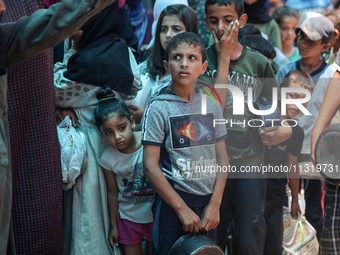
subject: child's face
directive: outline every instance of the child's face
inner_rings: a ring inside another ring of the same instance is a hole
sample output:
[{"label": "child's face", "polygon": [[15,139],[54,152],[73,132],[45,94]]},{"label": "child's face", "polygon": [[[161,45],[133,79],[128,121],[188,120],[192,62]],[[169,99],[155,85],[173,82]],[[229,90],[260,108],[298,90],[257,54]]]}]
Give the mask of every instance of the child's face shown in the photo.
[{"label": "child's face", "polygon": [[180,19],[176,16],[164,16],[162,21],[160,35],[160,42],[163,49],[164,51],[166,48],[166,46],[170,39],[176,35],[183,32],[186,32],[186,28],[183,22],[179,20]]},{"label": "child's face", "polygon": [[279,24],[280,29],[282,44],[285,45],[291,45],[295,38],[296,37],[295,30],[298,24],[298,20],[293,16],[287,16],[281,21],[280,26]]},{"label": "child's face", "polygon": [[186,43],[181,43],[174,48],[170,50],[169,54],[169,58],[168,62],[164,60],[164,66],[167,71],[171,74],[172,80],[173,85],[189,85],[194,82],[196,82],[197,78],[201,75],[205,73],[207,66],[207,60],[202,64],[202,57],[201,48],[192,44],[190,45]]},{"label": "child's face", "polygon": [[[300,114],[301,112],[301,110],[294,104],[287,104],[286,107],[286,113],[288,117],[293,118]],[[287,93],[287,99],[302,99],[306,97],[306,94],[304,93]],[[292,82],[290,82],[288,86],[290,88],[304,88],[300,83]],[[305,107],[307,106],[308,102],[301,104]]]},{"label": "child's face", "polygon": [[205,18],[204,18],[206,23],[209,30],[215,32],[218,40],[220,40],[223,35],[225,30],[232,21],[239,20],[240,28],[243,28],[247,20],[247,15],[245,14],[241,15],[241,17],[238,17],[234,2],[230,5],[224,6],[220,6],[217,4],[207,6],[207,14]]},{"label": "child's face", "polygon": [[106,140],[108,141],[111,146],[116,148],[123,153],[129,151],[132,143],[131,142],[133,135],[132,130],[135,124],[133,118],[130,120],[125,117],[123,117],[113,116],[103,123],[101,127],[101,131]]},{"label": "child's face", "polygon": [[316,40],[314,41],[309,39],[307,35],[302,31],[301,30],[297,36],[297,46],[299,50],[299,54],[300,54],[302,58],[319,58],[324,51],[329,48],[329,43],[324,43],[322,39]]}]

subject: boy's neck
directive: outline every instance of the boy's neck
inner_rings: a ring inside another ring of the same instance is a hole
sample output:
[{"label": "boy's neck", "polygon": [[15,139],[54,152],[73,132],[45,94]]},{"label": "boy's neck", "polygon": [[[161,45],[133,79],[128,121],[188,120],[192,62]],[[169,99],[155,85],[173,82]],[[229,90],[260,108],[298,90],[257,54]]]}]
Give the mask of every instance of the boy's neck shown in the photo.
[{"label": "boy's neck", "polygon": [[243,51],[244,46],[238,42],[237,43],[237,44],[234,49],[233,53],[231,55],[230,60],[237,60],[241,55]]},{"label": "boy's neck", "polygon": [[195,86],[193,85],[186,86],[184,85],[175,85],[172,83],[168,88],[168,90],[172,91],[175,94],[179,97],[180,97],[188,101],[188,102],[192,102],[192,101],[196,94],[195,90]]},{"label": "boy's neck", "polygon": [[315,71],[321,66],[323,62],[320,58],[321,57],[316,57],[312,58],[302,58],[300,61],[300,66],[301,70],[309,74],[310,74]]}]

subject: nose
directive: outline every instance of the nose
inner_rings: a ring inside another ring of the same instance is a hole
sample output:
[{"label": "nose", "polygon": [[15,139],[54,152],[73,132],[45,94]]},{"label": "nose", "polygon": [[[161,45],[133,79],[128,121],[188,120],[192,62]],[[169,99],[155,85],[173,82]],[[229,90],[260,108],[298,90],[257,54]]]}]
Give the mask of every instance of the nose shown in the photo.
[{"label": "nose", "polygon": [[189,61],[188,60],[186,57],[183,57],[181,63],[181,67],[185,69],[188,68]]},{"label": "nose", "polygon": [[3,1],[4,0],[0,0],[0,14],[4,13],[6,11],[6,7]]},{"label": "nose", "polygon": [[218,31],[221,33],[223,33],[225,29],[225,26],[222,20],[221,19],[218,23]]},{"label": "nose", "polygon": [[115,133],[115,139],[116,141],[120,139],[121,138],[121,134],[119,133]]},{"label": "nose", "polygon": [[170,29],[167,31],[167,35],[166,33],[167,38],[172,38],[173,37],[173,33],[172,29]]}]

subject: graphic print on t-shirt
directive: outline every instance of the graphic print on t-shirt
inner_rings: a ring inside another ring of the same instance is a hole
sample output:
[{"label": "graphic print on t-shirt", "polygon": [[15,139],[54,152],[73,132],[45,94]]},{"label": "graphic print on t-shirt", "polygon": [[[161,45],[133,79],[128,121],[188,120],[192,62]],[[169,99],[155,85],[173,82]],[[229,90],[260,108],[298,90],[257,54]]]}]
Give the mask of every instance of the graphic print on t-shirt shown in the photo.
[{"label": "graphic print on t-shirt", "polygon": [[215,134],[213,125],[214,117],[213,113],[209,113],[205,115],[197,114],[192,114],[177,116],[170,117],[170,132],[172,144],[172,149],[181,149],[191,147],[201,146],[206,145],[211,145],[215,143],[215,139],[214,134]]},{"label": "graphic print on t-shirt", "polygon": [[154,191],[151,185],[146,178],[143,173],[143,162],[136,163],[137,164],[125,169],[119,171],[123,178],[122,180],[124,185],[124,189],[122,193],[123,198],[128,200],[131,204],[132,203],[136,204],[146,202],[152,202]]}]

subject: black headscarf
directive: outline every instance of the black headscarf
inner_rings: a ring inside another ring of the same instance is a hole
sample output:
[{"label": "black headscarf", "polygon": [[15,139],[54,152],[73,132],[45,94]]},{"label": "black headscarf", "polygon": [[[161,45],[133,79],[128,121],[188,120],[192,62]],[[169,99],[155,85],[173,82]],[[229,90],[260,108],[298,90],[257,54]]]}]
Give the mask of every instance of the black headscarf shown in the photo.
[{"label": "black headscarf", "polygon": [[133,39],[133,30],[132,34],[121,29],[120,19],[124,19],[126,15],[120,15],[124,8],[119,11],[118,1],[112,4],[100,12],[96,18],[83,27],[83,34],[81,38],[77,52],[69,59],[67,69],[64,75],[67,78],[74,81],[90,84],[95,86],[104,87],[108,86],[114,90],[127,95],[131,95],[131,89],[134,78],[130,64],[128,48],[126,41],[119,37],[119,33],[128,40]]},{"label": "black headscarf", "polygon": [[270,16],[266,11],[265,6],[266,0],[259,0],[254,3],[250,5],[245,3],[244,4],[244,12],[248,15],[248,19],[247,22],[252,24],[265,23],[271,20],[272,19]]}]

